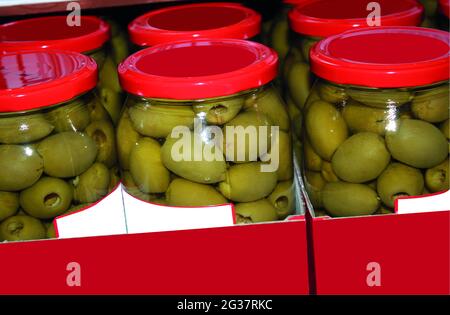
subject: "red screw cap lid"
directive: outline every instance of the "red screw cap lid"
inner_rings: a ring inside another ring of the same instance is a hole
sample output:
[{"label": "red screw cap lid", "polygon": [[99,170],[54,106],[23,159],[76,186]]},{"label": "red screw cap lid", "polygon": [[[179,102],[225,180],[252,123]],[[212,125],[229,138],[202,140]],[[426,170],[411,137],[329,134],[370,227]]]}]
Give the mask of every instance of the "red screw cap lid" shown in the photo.
[{"label": "red screw cap lid", "polygon": [[186,40],[202,38],[224,38],[247,39],[259,34],[260,30],[261,18],[260,14],[253,10],[238,4],[230,3],[204,3],[200,4],[195,4],[172,6],[158,10],[152,11],[137,18],[131,22],[128,28],[131,42],[141,46],[149,46],[181,40]]},{"label": "red screw cap lid", "polygon": [[242,91],[261,86],[273,80],[276,75],[278,58],[276,53],[266,46],[253,42],[242,40],[227,39],[213,40],[202,39],[194,41],[182,41],[166,44],[162,44],[142,50],[128,57],[119,67],[119,75],[122,88],[132,94],[150,98],[161,98],[166,99],[189,100],[209,98],[231,95]]},{"label": "red screw cap lid", "polygon": [[0,50],[8,51],[25,50],[33,50],[45,48],[76,51],[82,53],[100,48],[109,38],[110,27],[105,21],[93,16],[81,16],[81,26],[69,26],[66,20],[67,16],[52,16],[45,17],[26,19],[0,25]]},{"label": "red screw cap lid", "polygon": [[0,112],[17,112],[31,110],[53,105],[70,100],[94,88],[97,82],[97,66],[94,60],[89,57],[75,52],[46,50],[38,51],[26,51],[0,54]]},{"label": "red screw cap lid", "polygon": [[450,0],[439,0],[439,6],[440,10],[445,16],[450,17]]},{"label": "red screw cap lid", "polygon": [[449,38],[449,33],[432,29],[416,27],[378,27],[353,30],[337,35],[329,37],[317,43],[310,52],[311,69],[317,76],[336,83],[363,86],[383,88],[395,88],[421,86],[449,80],[449,59],[450,55]]},{"label": "red screw cap lid", "polygon": [[[341,33],[354,28],[368,27],[367,20],[373,9],[367,9],[368,4],[372,2],[371,0],[312,0],[308,1],[304,1],[289,12],[289,18],[291,27],[295,32],[306,35],[317,37],[325,37]],[[380,18],[381,26],[416,26],[420,24],[422,15],[424,10],[422,5],[416,0],[377,0],[381,9],[381,14]]]}]

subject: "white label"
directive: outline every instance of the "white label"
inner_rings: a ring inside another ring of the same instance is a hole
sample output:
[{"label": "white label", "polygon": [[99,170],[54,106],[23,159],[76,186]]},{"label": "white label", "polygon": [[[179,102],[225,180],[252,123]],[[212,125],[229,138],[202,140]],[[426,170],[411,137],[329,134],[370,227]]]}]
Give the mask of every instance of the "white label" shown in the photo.
[{"label": "white label", "polygon": [[58,232],[59,238],[87,237],[88,236],[114,235],[127,233],[125,216],[123,206],[122,189],[120,184],[115,190],[97,203],[90,207],[80,211],[57,218],[55,228]]},{"label": "white label", "polygon": [[203,207],[170,207],[148,203],[137,199],[130,195],[125,191],[123,191],[123,197],[127,221],[128,233],[137,233],[167,231],[206,228],[234,226],[234,212],[231,204],[217,206]]},{"label": "white label", "polygon": [[419,213],[429,212],[442,211],[450,210],[450,191],[445,191],[447,192],[435,194],[427,196],[422,196],[403,198],[397,200],[396,213],[400,214]]}]

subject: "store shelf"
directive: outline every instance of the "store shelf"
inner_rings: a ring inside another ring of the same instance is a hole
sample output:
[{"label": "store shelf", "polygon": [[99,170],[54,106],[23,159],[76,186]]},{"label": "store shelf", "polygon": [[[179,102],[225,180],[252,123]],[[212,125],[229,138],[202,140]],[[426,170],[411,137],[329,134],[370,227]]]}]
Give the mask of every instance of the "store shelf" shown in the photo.
[{"label": "store shelf", "polygon": [[178,1],[185,1],[183,0],[80,0],[76,1],[64,0],[4,0],[0,2],[0,16],[9,16],[56,12],[62,12],[67,10],[67,4],[71,2],[78,2],[81,6],[82,9],[102,8],[119,6],[132,5],[151,3],[171,2]]}]

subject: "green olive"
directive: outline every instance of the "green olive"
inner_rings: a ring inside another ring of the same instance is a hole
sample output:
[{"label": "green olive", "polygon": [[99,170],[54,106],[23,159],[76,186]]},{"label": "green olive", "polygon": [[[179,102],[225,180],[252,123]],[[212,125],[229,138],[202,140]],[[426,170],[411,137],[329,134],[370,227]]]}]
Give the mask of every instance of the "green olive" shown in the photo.
[{"label": "green olive", "polygon": [[30,215],[42,219],[48,219],[53,218],[65,212],[70,207],[73,197],[73,189],[70,184],[61,179],[49,177],[43,177],[32,186],[22,191],[19,197],[21,207]]},{"label": "green olive", "polygon": [[44,170],[46,174],[55,177],[65,178],[77,176],[86,171],[94,162],[96,158],[98,150],[95,141],[90,137],[85,134],[76,132],[63,132],[51,136],[43,140],[38,146],[37,150],[44,160]]},{"label": "green olive", "polygon": [[73,181],[74,189],[74,200],[79,203],[91,203],[96,201],[107,195],[108,191],[108,187],[110,183],[110,171],[104,164],[96,162],[89,169],[80,175],[76,177]]},{"label": "green olive", "polygon": [[137,185],[134,180],[130,172],[124,171],[122,177],[122,182],[125,187],[126,192],[135,197],[141,200],[149,202],[153,197],[152,195],[142,192]]},{"label": "green olive", "polygon": [[412,102],[411,109],[413,113],[416,118],[430,122],[435,123],[441,122],[449,119],[449,88],[448,84],[444,84],[446,85],[423,92],[418,92]]},{"label": "green olive", "polygon": [[105,60],[105,62],[103,66],[99,71],[99,82],[100,88],[106,88],[113,92],[120,93],[122,90],[119,81],[117,70],[117,65],[111,57],[112,56],[107,56]]},{"label": "green olive", "polygon": [[373,214],[379,207],[380,203],[377,195],[375,191],[366,185],[362,184],[358,184],[341,182],[335,182],[331,183],[327,183],[322,190],[322,198],[325,209],[330,215],[339,217],[350,216],[360,216]]},{"label": "green olive", "polygon": [[54,224],[50,224],[46,229],[46,238],[50,239],[54,239],[57,238],[55,229]]},{"label": "green olive", "polygon": [[227,161],[231,161],[236,163],[240,163],[252,161],[257,161],[258,157],[269,152],[271,144],[272,123],[268,116],[260,112],[251,111],[241,113],[223,127],[224,149]]},{"label": "green olive", "polygon": [[200,135],[191,132],[188,134],[183,134],[181,138],[176,138],[168,137],[161,149],[161,153],[163,164],[174,173],[184,178],[195,182],[207,184],[216,183],[225,179],[226,165],[222,152],[219,147],[212,142],[205,142]]},{"label": "green olive", "polygon": [[263,92],[258,94],[252,106],[248,107],[247,110],[250,111],[259,112],[265,114],[273,124],[274,126],[278,126],[281,130],[285,131],[289,131],[290,124],[288,114],[286,110],[286,107],[277,92],[272,88],[270,88]]},{"label": "green olive", "polygon": [[449,123],[449,119],[448,119],[440,125],[440,130],[445,137],[449,143],[449,154],[450,152],[450,136]]},{"label": "green olive", "polygon": [[322,177],[328,182],[335,182],[339,181],[339,179],[335,172],[331,163],[326,161],[324,161],[322,162],[321,173]]},{"label": "green olive", "polygon": [[33,185],[42,175],[44,168],[43,160],[32,147],[28,146],[14,145],[0,145],[0,167],[1,171],[0,182],[0,191],[18,191]]},{"label": "green olive", "polygon": [[277,209],[266,199],[263,199],[251,202],[239,203],[235,205],[236,221],[237,224],[242,224],[253,223],[274,221],[278,220]]},{"label": "green olive", "polygon": [[108,113],[113,123],[117,124],[118,120],[119,120],[122,107],[122,97],[121,93],[106,87],[98,87],[100,101],[104,108]]},{"label": "green olive", "polygon": [[292,180],[290,180],[279,182],[271,194],[267,198],[270,203],[275,207],[279,219],[285,219],[289,215],[294,213],[295,209],[294,184],[293,184]]},{"label": "green olive", "polygon": [[116,188],[120,181],[120,171],[118,167],[119,166],[114,166],[109,170],[110,176],[110,181],[108,187],[108,191],[112,191],[115,187]]},{"label": "green olive", "polygon": [[395,123],[399,114],[397,108],[391,108],[387,109],[368,107],[354,101],[350,101],[343,107],[342,114],[350,130],[354,132],[372,132],[380,135],[384,135],[387,128]]},{"label": "green olive", "polygon": [[323,206],[322,197],[321,192],[325,185],[326,185],[327,181],[325,180],[320,172],[316,172],[308,171],[308,169],[305,173],[306,178],[306,182],[305,184],[309,199],[314,207],[315,208],[322,208]]},{"label": "green olive", "polygon": [[202,119],[206,119],[207,123],[218,125],[222,125],[227,122],[234,118],[239,112],[243,106],[244,102],[244,97],[233,97],[235,98],[212,101],[208,101],[193,105],[193,110],[197,117]]},{"label": "green olive", "polygon": [[290,71],[294,64],[301,62],[305,63],[301,50],[295,45],[291,45],[291,46],[287,55],[285,59],[284,58],[284,63],[282,60],[281,73],[282,78],[286,83],[288,79],[289,70]]},{"label": "green olive", "polygon": [[168,169],[165,167],[161,158],[161,146],[155,139],[145,137],[139,140],[138,144],[132,150],[130,156],[130,171],[133,178],[140,190],[146,193],[162,193],[167,190],[170,180],[170,175]]},{"label": "green olive", "polygon": [[410,102],[413,98],[412,92],[396,89],[354,89],[352,88],[347,90],[348,95],[355,100],[366,105],[377,108],[381,108],[386,109],[394,107],[398,107]]},{"label": "green olive", "polygon": [[353,183],[363,183],[377,178],[390,162],[390,154],[387,149],[383,138],[376,133],[368,132],[361,132],[350,137],[339,146],[332,158],[332,168],[339,178],[345,181]]},{"label": "green olive", "polygon": [[97,146],[98,151],[96,161],[104,164],[108,167],[111,167],[115,165],[117,161],[116,143],[115,138],[115,133],[114,128],[111,122],[107,120],[98,120],[91,123],[86,129],[86,134],[92,138],[95,142]]},{"label": "green olive", "polygon": [[31,240],[42,239],[46,238],[46,230],[44,226],[41,221],[35,218],[29,216],[23,215],[18,216],[13,216],[8,218],[0,224],[0,241],[14,241]]},{"label": "green olive", "polygon": [[59,132],[68,131],[84,131],[90,122],[90,114],[85,102],[79,99],[77,99],[69,103],[59,106],[47,113],[47,118],[55,127],[55,131]]},{"label": "green olive", "polygon": [[303,138],[302,137],[302,133],[303,115],[301,111],[294,104],[292,100],[288,97],[286,101],[287,104],[288,114],[290,118],[293,131],[294,135],[299,139]]},{"label": "green olive", "polygon": [[[279,154],[276,158],[278,161],[278,166],[276,171],[278,176],[278,181],[290,180],[293,176],[292,144],[291,135],[283,131],[279,131],[277,135],[272,135],[272,140],[275,140],[272,144],[270,153],[266,156],[262,156],[261,159],[265,162],[276,164],[272,161],[273,159],[272,154]],[[274,149],[278,149],[275,151]],[[267,157],[271,157],[270,159]]]},{"label": "green olive", "polygon": [[377,191],[383,203],[389,207],[394,208],[395,199],[404,196],[413,196],[420,195],[424,188],[424,180],[421,172],[418,170],[409,166],[399,163],[391,163],[379,177],[377,181]]},{"label": "green olive", "polygon": [[106,52],[104,49],[100,48],[101,49],[97,49],[94,51],[89,52],[88,55],[94,59],[98,66],[98,69],[100,69],[103,67],[106,57]]},{"label": "green olive", "polygon": [[297,62],[293,64],[288,73],[287,82],[289,94],[296,106],[301,109],[303,108],[305,104],[311,88],[310,75],[310,66],[306,63],[301,62]]},{"label": "green olive", "polygon": [[325,83],[320,83],[318,88],[318,92],[320,97],[323,101],[328,102],[334,104],[341,103],[345,102],[348,98],[348,96],[344,88],[336,86],[336,85]]},{"label": "green olive", "polygon": [[222,194],[229,199],[238,202],[249,202],[258,200],[268,196],[274,189],[277,183],[277,176],[276,172],[265,172],[261,171],[262,163],[258,162],[251,162],[253,163],[238,164],[231,166],[226,173],[226,179],[219,183],[219,189]]},{"label": "green olive", "polygon": [[148,105],[144,103],[142,104],[137,103],[129,108],[129,115],[134,128],[138,132],[143,135],[158,138],[165,138],[169,135],[175,127],[184,126],[191,128],[193,127],[195,115],[194,112],[190,106],[164,105]]},{"label": "green olive", "polygon": [[304,37],[302,40],[301,45],[303,57],[308,63],[309,61],[309,56],[311,48],[320,40],[319,38],[311,37]]},{"label": "green olive", "polygon": [[386,214],[390,214],[394,213],[394,210],[382,204],[379,208],[375,213],[376,214],[382,215]]},{"label": "green olive", "polygon": [[315,101],[309,108],[305,117],[305,127],[311,144],[315,152],[323,159],[330,161],[335,151],[348,137],[348,131],[344,120],[340,113],[332,104],[322,101]]},{"label": "green olive", "polygon": [[0,222],[7,218],[16,214],[18,210],[19,206],[19,196],[17,193],[0,191]]},{"label": "green olive", "polygon": [[90,117],[91,121],[102,120],[110,120],[111,118],[109,114],[104,107],[100,98],[96,96],[90,99],[87,103],[87,107],[90,114]]},{"label": "green olive", "polygon": [[270,47],[273,47],[277,53],[280,59],[283,59],[287,54],[289,50],[289,39],[288,41],[289,25],[287,19],[282,19],[274,23],[271,32]]},{"label": "green olive", "polygon": [[196,183],[183,179],[174,179],[170,184],[166,194],[167,201],[168,205],[173,206],[178,206],[191,207],[202,206],[217,205],[224,204],[228,202],[214,187],[208,185]]},{"label": "green olive", "polygon": [[41,139],[47,136],[54,130],[54,126],[50,122],[46,120],[44,114],[34,114],[32,115],[25,115],[10,117],[0,117],[0,143],[11,144],[17,144],[33,142]]},{"label": "green olive", "polygon": [[313,171],[320,172],[322,168],[323,159],[315,152],[306,136],[304,140],[304,156],[305,166],[307,170]]},{"label": "green olive", "polygon": [[393,157],[399,161],[417,168],[430,168],[435,166],[444,161],[448,154],[448,144],[445,138],[438,128],[427,122],[419,120],[409,119],[399,120],[396,128],[386,131],[386,144]]},{"label": "green olive", "polygon": [[449,188],[449,159],[447,158],[444,162],[434,167],[427,170],[425,174],[425,178],[426,186],[431,192],[438,192],[450,189]]},{"label": "green olive", "polygon": [[129,118],[128,112],[125,110],[118,124],[117,131],[117,148],[120,165],[122,169],[129,170],[129,160],[131,151],[137,144],[140,138],[140,134],[135,131]]}]

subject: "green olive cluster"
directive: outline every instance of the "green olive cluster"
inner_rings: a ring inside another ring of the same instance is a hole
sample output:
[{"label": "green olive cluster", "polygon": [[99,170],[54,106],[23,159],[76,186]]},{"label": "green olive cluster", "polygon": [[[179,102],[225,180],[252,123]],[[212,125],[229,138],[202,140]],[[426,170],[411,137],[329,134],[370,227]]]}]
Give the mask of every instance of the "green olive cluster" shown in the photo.
[{"label": "green olive cluster", "polygon": [[5,114],[0,115],[0,166],[2,170],[0,177],[0,241],[9,241],[39,239],[55,236],[52,221],[57,216],[82,208],[104,197],[120,181],[116,160],[115,132],[107,112],[92,94],[88,93],[82,97],[41,111]]},{"label": "green olive cluster", "polygon": [[320,80],[314,87],[304,109],[303,163],[306,180],[306,187],[310,200],[316,209],[325,209],[331,216],[350,216],[392,212],[397,197],[420,195],[449,189],[449,143],[449,83],[414,89],[372,89],[336,85]]},{"label": "green olive cluster", "polygon": [[[122,180],[128,193],[144,201],[163,205],[192,207],[224,204],[230,202],[235,203],[238,223],[270,221],[284,218],[294,211],[293,172],[292,167],[292,150],[289,119],[283,102],[272,88],[266,87],[248,93],[228,97],[191,102],[173,102],[152,100],[130,96],[118,125],[117,136],[119,160],[122,172]],[[194,157],[194,119],[201,122],[202,133],[212,127],[223,131],[223,146],[218,146],[205,139],[201,141],[201,148],[211,146],[213,152],[222,158],[208,159],[203,156],[199,159]],[[257,152],[251,152],[254,148],[248,139],[242,142],[237,139],[226,139],[226,127],[245,127],[268,127],[267,141],[257,141]],[[192,150],[181,148],[180,155],[191,154],[188,159],[178,160],[172,156],[172,151],[176,148],[179,138],[171,135],[175,127],[186,126],[192,138]],[[273,147],[261,147],[266,145],[279,146],[279,168],[273,172],[261,172],[262,159],[258,154],[270,152]],[[270,126],[279,126],[279,135],[276,141],[271,141]],[[244,152],[242,161],[237,162],[235,154],[239,151]]]}]

